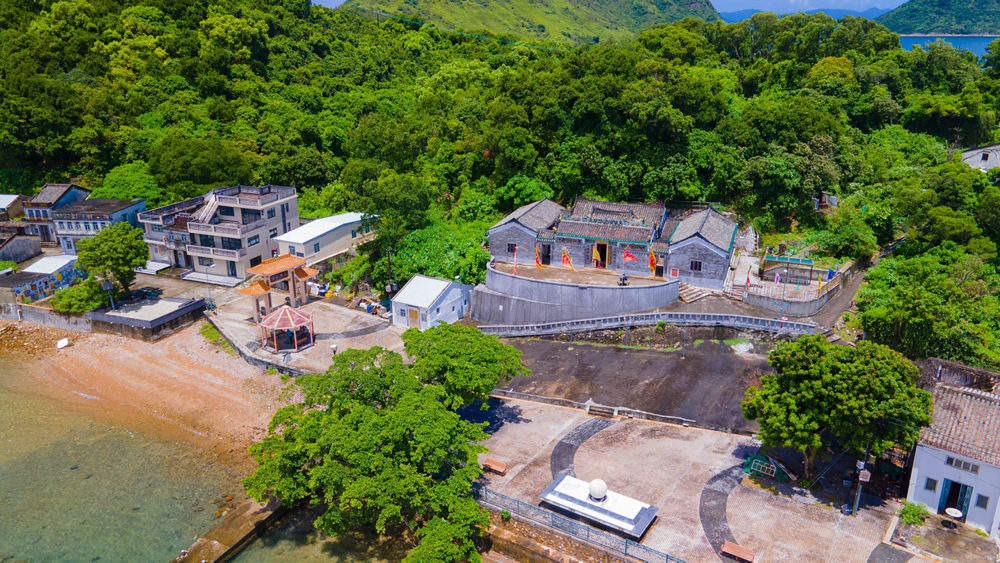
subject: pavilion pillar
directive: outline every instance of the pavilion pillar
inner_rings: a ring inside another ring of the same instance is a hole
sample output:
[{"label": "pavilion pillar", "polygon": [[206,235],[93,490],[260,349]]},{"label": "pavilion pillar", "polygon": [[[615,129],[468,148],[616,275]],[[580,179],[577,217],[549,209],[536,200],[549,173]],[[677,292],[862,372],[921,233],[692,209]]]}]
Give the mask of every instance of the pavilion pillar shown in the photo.
[{"label": "pavilion pillar", "polygon": [[314,345],[314,321],[310,321],[310,345]]},{"label": "pavilion pillar", "polygon": [[277,331],[273,330],[272,329],[272,333],[274,341],[275,353],[277,354],[279,350],[278,351]]}]

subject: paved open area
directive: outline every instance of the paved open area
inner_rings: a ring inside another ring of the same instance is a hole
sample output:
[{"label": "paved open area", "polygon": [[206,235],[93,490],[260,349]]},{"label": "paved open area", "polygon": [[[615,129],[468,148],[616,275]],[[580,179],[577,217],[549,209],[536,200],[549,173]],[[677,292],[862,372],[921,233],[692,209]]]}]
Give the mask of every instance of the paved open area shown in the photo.
[{"label": "paved open area", "polygon": [[587,481],[599,478],[607,481],[608,489],[658,507],[658,517],[640,543],[692,563],[721,561],[716,551],[725,538],[755,550],[759,561],[866,561],[887,532],[892,510],[864,510],[858,519],[843,515],[829,507],[762,490],[744,477],[739,465],[758,450],[759,444],[749,437],[638,420],[592,418],[581,411],[526,401],[491,401],[490,411],[466,411],[464,416],[489,422],[488,456],[508,464],[507,475],[484,474],[484,484],[494,490],[533,505],[541,505],[538,495],[561,472]]},{"label": "paved open area", "polygon": [[625,407],[661,415],[679,417],[693,421],[702,426],[751,432],[757,429],[756,423],[744,420],[740,406],[750,372],[766,369],[766,351],[737,353],[733,346],[744,349],[753,344],[745,341],[729,345],[722,341],[702,341],[688,342],[685,350],[672,352],[632,349],[545,340],[516,339],[509,342],[522,352],[524,362],[532,371],[531,376],[514,378],[505,388],[519,392],[548,397],[556,397],[582,403],[589,401],[612,407]]},{"label": "paved open area", "polygon": [[[587,267],[585,268],[577,267],[575,271],[567,267],[551,266],[543,266],[540,270],[535,264],[518,264],[516,274],[520,277],[573,284],[602,285],[618,286],[619,274],[613,269]],[[649,285],[663,283],[670,280],[629,274],[628,279],[629,285]],[[514,274],[514,264],[498,262],[493,265],[497,271],[509,274]]]},{"label": "paved open area", "polygon": [[[274,354],[260,349],[261,333],[259,326],[252,318],[252,298],[236,294],[236,298],[219,307],[212,313],[214,321],[224,329],[225,333],[259,357],[268,361],[287,365],[313,373],[325,372],[332,363],[331,345],[337,344],[339,352],[350,348],[363,349],[379,346],[403,354],[402,329],[391,325],[389,321],[370,314],[322,301],[315,301],[303,306],[302,310],[314,315],[315,345],[299,352],[285,352]],[[275,290],[273,297],[275,304],[284,302],[284,294]]]}]

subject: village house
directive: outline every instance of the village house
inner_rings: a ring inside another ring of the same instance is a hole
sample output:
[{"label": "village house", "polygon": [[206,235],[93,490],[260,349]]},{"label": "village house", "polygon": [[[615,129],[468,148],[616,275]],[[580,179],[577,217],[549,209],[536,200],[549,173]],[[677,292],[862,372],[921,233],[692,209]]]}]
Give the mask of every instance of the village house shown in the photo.
[{"label": "village house", "polygon": [[9,221],[23,216],[23,211],[22,196],[14,194],[0,194],[0,221]]},{"label": "village house", "polygon": [[30,234],[32,226],[23,221],[0,221],[0,261],[10,261],[18,263],[23,262],[42,253],[39,237]]},{"label": "village house", "polygon": [[295,187],[273,186],[239,186],[214,189],[204,195],[141,213],[138,218],[145,228],[144,239],[150,250],[151,268],[158,269],[170,267],[187,268],[191,270],[182,275],[182,279],[234,286],[246,279],[249,269],[278,254],[278,244],[275,239],[299,226],[297,195]]},{"label": "village house", "polygon": [[1000,396],[982,390],[957,387],[940,383],[932,389],[934,407],[932,424],[922,431],[915,450],[907,497],[909,501],[926,505],[932,512],[943,514],[947,508],[955,508],[962,512],[961,520],[986,532],[994,538],[998,537],[997,530],[1000,523],[1000,433],[996,430],[1000,421]]},{"label": "village house", "polygon": [[76,267],[76,256],[63,255],[59,256],[48,256],[41,259],[13,275],[0,279],[0,303],[30,303],[51,296],[58,290],[73,285],[86,277],[86,273]]},{"label": "village house", "polygon": [[53,215],[55,211],[73,203],[87,199],[91,192],[75,184],[45,184],[39,192],[31,199],[23,202],[24,218],[31,226],[31,234],[40,237],[40,243],[53,243],[57,242],[53,220]]},{"label": "village house", "polygon": [[93,237],[101,230],[117,223],[127,223],[134,227],[138,226],[138,214],[145,210],[145,201],[140,199],[87,199],[69,204],[53,212],[56,237],[64,254],[76,254],[79,240]]},{"label": "village house", "polygon": [[706,288],[721,290],[728,274],[737,228],[737,224],[710,208],[675,217],[670,214],[662,203],[622,203],[604,202],[578,197],[570,211],[547,199],[521,207],[491,227],[488,233],[490,253],[495,261],[511,263],[534,264],[536,248],[542,265],[563,266],[564,252],[575,269],[592,268],[608,269],[624,274],[663,277]]},{"label": "village house", "polygon": [[288,254],[299,257],[305,258],[305,263],[310,265],[329,259],[339,259],[352,248],[375,237],[371,225],[365,222],[365,214],[350,212],[316,219],[275,238],[279,254]]},{"label": "village house", "polygon": [[962,162],[983,172],[987,172],[992,169],[1000,166],[1000,144],[994,144],[967,150],[962,153]]},{"label": "village house", "polygon": [[417,328],[422,331],[440,324],[453,323],[463,318],[469,306],[473,287],[453,281],[417,275],[408,281],[392,300],[392,317],[394,325],[404,328]]}]

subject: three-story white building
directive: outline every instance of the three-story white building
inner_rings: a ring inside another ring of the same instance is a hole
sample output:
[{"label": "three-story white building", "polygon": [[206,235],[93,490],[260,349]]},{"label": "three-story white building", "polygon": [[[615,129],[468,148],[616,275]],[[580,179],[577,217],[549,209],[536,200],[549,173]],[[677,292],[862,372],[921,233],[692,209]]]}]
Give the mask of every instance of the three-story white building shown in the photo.
[{"label": "three-story white building", "polygon": [[151,261],[192,270],[182,275],[182,279],[228,285],[234,285],[246,279],[248,269],[273,256],[279,247],[273,239],[299,226],[296,189],[292,187],[266,185],[261,187],[240,186],[217,188],[204,195],[140,214],[139,219],[145,230],[144,238],[150,249]]}]

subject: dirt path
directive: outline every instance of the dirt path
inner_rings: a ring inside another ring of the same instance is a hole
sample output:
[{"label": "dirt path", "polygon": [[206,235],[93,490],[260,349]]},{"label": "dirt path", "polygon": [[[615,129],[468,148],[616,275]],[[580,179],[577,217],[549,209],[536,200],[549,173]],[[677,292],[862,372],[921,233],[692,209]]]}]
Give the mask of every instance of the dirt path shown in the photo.
[{"label": "dirt path", "polygon": [[[0,383],[14,391],[42,397],[96,418],[170,440],[195,442],[214,451],[222,461],[253,467],[245,448],[265,433],[268,421],[279,406],[280,379],[223,352],[198,334],[198,323],[153,344],[116,336],[62,331],[24,323],[0,322],[0,370],[6,372]],[[57,351],[56,342],[65,336],[73,345]]]}]

